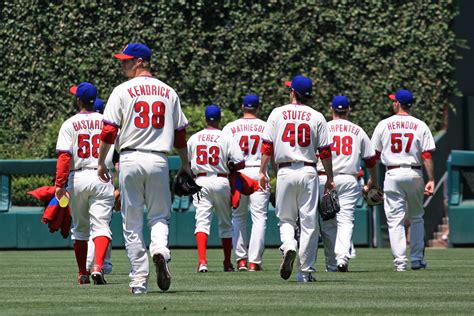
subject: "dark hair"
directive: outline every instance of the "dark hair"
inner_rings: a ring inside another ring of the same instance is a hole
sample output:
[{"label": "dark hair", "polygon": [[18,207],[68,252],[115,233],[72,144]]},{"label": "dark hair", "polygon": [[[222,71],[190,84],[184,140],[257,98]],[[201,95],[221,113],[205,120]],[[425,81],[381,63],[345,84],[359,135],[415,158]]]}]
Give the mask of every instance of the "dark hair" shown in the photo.
[{"label": "dark hair", "polygon": [[405,105],[401,103],[400,104],[401,107],[404,111],[409,112],[412,106],[412,104],[407,104]]},{"label": "dark hair", "polygon": [[258,112],[258,107],[256,108],[251,108],[243,107],[243,113],[247,113],[256,114],[257,110]]},{"label": "dark hair", "polygon": [[300,94],[294,90],[293,90],[296,100],[299,103],[306,104],[313,98],[311,97],[305,97]]},{"label": "dark hair", "polygon": [[349,109],[342,110],[334,109],[333,107],[333,109],[337,115],[341,117],[344,116],[344,117],[348,115],[349,111]]},{"label": "dark hair", "polygon": [[83,100],[79,99],[81,108],[83,108],[87,110],[88,111],[94,111],[94,102],[93,100],[89,102],[84,102]]}]

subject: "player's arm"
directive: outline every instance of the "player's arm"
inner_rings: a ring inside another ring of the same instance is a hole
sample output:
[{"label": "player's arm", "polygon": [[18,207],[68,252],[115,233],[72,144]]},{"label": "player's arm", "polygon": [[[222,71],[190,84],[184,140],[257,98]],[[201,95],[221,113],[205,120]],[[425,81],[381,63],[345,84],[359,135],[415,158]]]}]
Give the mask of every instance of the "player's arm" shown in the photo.
[{"label": "player's arm", "polygon": [[367,184],[369,188],[378,187],[377,172],[377,155],[374,150],[370,140],[367,134],[363,131],[361,139],[361,149],[362,159],[365,165],[369,172],[369,179]]},{"label": "player's arm", "polygon": [[176,149],[180,157],[182,165],[181,169],[190,175],[192,175],[192,172],[190,168],[190,165],[188,157],[188,151],[186,137],[186,130],[184,127],[183,129],[175,131],[174,146]]},{"label": "player's arm", "polygon": [[271,159],[277,171],[277,167],[274,158],[274,153],[273,142],[274,138],[275,126],[274,112],[273,110],[268,118],[267,123],[264,130],[262,139],[261,154],[261,163],[259,173],[259,185],[260,189],[267,193],[269,187],[269,180],[267,176],[268,165]]},{"label": "player's arm", "polygon": [[426,172],[428,177],[428,181],[425,186],[424,194],[429,196],[433,194],[435,186],[434,175],[434,164],[432,158],[432,152],[435,150],[436,146],[431,132],[426,124],[424,124],[425,126],[421,147],[423,151],[421,155]]},{"label": "player's arm", "polygon": [[327,180],[325,186],[325,191],[335,190],[335,185],[334,181],[332,164],[331,141],[327,124],[325,119],[321,114],[321,118],[318,123],[317,130],[317,142],[316,146],[318,150],[320,159],[322,163],[325,170],[327,176]]},{"label": "player's arm", "polygon": [[68,194],[65,187],[68,179],[70,168],[73,139],[72,140],[73,136],[67,129],[64,124],[60,130],[57,144],[56,148],[58,153],[58,157],[56,167],[56,179],[55,183],[56,189],[56,197],[59,201],[64,195],[68,196]]},{"label": "player's arm", "polygon": [[[434,165],[433,161],[431,157],[431,152],[429,158],[423,158],[423,161],[425,169],[427,173],[428,179],[428,181],[425,186],[424,194],[429,196],[433,194],[435,186],[434,177]],[[425,151],[425,156],[427,156],[426,152]]]},{"label": "player's arm", "polygon": [[229,157],[228,166],[230,171],[236,171],[245,168],[245,161],[242,150],[239,145],[234,139],[231,135],[227,134],[227,138],[229,143]]}]

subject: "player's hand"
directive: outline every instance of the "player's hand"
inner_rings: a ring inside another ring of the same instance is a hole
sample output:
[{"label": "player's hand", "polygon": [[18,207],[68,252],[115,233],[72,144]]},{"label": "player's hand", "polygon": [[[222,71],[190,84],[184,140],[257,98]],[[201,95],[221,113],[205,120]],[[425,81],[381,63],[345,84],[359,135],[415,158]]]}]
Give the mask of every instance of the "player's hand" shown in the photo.
[{"label": "player's hand", "polygon": [[328,178],[325,185],[325,189],[324,191],[325,193],[336,189],[336,187],[333,179],[330,179]]},{"label": "player's hand", "polygon": [[259,186],[262,191],[267,192],[268,189],[270,188],[269,181],[268,177],[263,173],[259,173]]},{"label": "player's hand", "polygon": [[65,188],[63,188],[57,187],[56,190],[55,195],[58,201],[64,196],[66,196],[69,200],[70,196],[68,192],[67,192]]},{"label": "player's hand", "polygon": [[109,182],[111,179],[110,174],[109,176],[108,170],[105,165],[106,164],[99,164],[98,167],[97,173],[100,180],[101,181],[105,183]]},{"label": "player's hand", "polygon": [[367,185],[368,189],[377,188],[377,183],[370,178],[369,179],[367,183]]},{"label": "player's hand", "polygon": [[430,196],[433,194],[435,186],[434,180],[430,180],[432,181],[428,181],[425,186],[424,193],[425,195]]}]

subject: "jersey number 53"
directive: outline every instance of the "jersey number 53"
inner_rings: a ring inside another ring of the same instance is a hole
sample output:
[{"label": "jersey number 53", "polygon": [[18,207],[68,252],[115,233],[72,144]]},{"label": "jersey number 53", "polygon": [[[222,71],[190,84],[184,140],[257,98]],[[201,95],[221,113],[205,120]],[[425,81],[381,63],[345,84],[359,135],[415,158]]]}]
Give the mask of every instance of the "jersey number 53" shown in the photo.
[{"label": "jersey number 53", "polygon": [[208,164],[214,166],[218,165],[219,163],[219,154],[220,152],[219,147],[215,146],[208,147],[207,145],[198,145],[196,148],[196,163],[199,165],[204,165]]}]

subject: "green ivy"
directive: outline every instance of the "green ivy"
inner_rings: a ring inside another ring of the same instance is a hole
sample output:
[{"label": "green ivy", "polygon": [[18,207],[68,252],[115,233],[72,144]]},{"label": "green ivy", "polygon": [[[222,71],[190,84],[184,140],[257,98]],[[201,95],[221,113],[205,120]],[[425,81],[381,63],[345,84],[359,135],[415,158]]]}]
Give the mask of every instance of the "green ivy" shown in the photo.
[{"label": "green ivy", "polygon": [[114,87],[125,80],[120,72],[120,62],[111,57],[127,43],[141,41],[153,48],[152,68],[155,75],[176,89],[185,109],[197,108],[188,112],[192,129],[202,126],[202,105],[213,102],[234,111],[238,108],[243,95],[252,92],[261,95],[263,118],[275,107],[288,102],[287,92],[282,83],[297,74],[307,75],[315,80],[315,98],[311,105],[326,114],[333,95],[344,94],[352,100],[354,121],[371,133],[378,120],[391,113],[388,94],[402,87],[412,90],[416,98],[415,114],[425,120],[434,131],[443,126],[443,109],[450,104],[447,97],[460,94],[453,79],[455,49],[464,43],[455,38],[451,25],[458,11],[455,1],[384,1],[380,0],[312,1],[194,1],[172,0],[147,3],[105,0],[98,3],[94,1],[5,1],[0,7],[0,45],[2,49],[0,85],[0,158],[44,158],[54,156],[55,127],[75,112],[73,98],[68,91],[69,86],[87,80],[98,86],[100,97],[106,99]]}]

